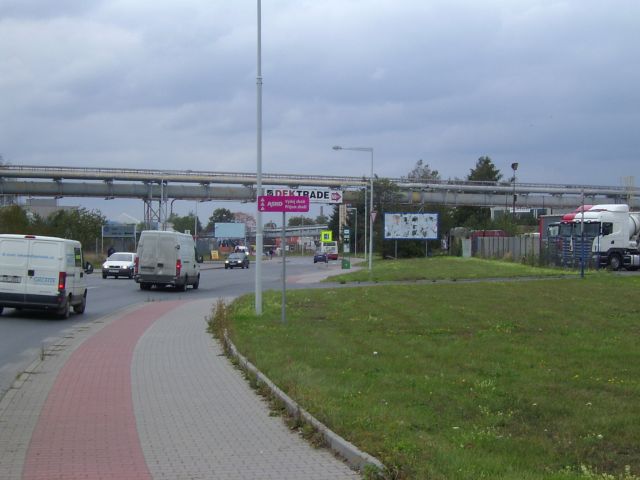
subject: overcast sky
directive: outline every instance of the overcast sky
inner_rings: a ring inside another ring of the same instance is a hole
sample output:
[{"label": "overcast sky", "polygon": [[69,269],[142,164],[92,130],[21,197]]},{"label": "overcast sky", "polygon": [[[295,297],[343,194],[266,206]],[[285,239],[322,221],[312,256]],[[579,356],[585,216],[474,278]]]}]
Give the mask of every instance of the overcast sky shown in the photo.
[{"label": "overcast sky", "polygon": [[[403,177],[422,159],[445,178],[464,178],[481,155],[489,155],[507,179],[512,162],[519,162],[518,181],[621,186],[624,177],[637,175],[640,153],[640,1],[631,0],[264,0],[262,4],[263,136],[263,172],[274,173],[368,175],[370,165],[368,153],[331,150],[332,145],[374,147],[376,174],[386,177]],[[256,172],[256,0],[0,0],[0,153],[10,164],[173,169]]]}]

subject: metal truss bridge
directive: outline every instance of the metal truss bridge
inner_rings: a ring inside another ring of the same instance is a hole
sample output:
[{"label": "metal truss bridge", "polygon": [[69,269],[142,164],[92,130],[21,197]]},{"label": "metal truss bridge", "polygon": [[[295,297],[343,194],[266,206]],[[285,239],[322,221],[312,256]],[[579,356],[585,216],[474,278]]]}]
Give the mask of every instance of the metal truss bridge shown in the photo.
[{"label": "metal truss bridge", "polygon": [[[52,197],[99,197],[107,199],[124,198],[143,200],[145,207],[145,222],[166,218],[167,203],[174,200],[255,202],[256,196],[256,173],[216,172],[185,170],[167,170],[0,165],[0,199],[21,196]],[[386,179],[399,186],[399,203],[425,205],[443,204],[453,206],[511,206],[515,195],[517,208],[572,209],[581,204],[616,203],[627,203],[633,208],[640,208],[640,190],[633,186],[620,187],[564,184],[541,184],[513,182],[475,182],[456,180],[431,181],[423,183],[410,182],[405,178]],[[343,189],[345,203],[353,202],[359,197],[360,191],[368,187],[368,178],[364,177],[276,174],[262,173],[262,186],[278,186],[293,189],[308,187]]]}]

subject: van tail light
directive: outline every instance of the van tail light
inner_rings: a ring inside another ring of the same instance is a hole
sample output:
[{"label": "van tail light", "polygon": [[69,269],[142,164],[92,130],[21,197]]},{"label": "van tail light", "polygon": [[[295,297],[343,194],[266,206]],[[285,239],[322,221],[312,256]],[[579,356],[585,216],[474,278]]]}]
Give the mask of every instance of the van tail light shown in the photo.
[{"label": "van tail light", "polygon": [[134,273],[137,274],[138,274],[139,268],[139,258],[136,256],[134,259]]},{"label": "van tail light", "polygon": [[181,270],[181,260],[179,259],[177,260],[176,261],[176,277],[179,276],[180,276]]},{"label": "van tail light", "polygon": [[61,292],[65,290],[66,286],[66,272],[59,272],[58,284],[58,288],[59,292]]}]

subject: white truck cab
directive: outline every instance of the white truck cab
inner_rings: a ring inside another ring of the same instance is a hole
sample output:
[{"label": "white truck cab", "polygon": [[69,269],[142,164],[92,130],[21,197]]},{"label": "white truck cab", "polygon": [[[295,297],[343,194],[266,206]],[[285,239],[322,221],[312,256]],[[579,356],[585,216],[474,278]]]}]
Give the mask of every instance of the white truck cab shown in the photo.
[{"label": "white truck cab", "polygon": [[85,274],[94,270],[89,264],[83,265],[82,245],[78,241],[54,237],[32,235],[0,234],[0,314],[7,307],[22,309],[36,309],[52,311],[62,318],[68,318],[72,307],[77,314],[83,314],[86,308],[87,290]]}]

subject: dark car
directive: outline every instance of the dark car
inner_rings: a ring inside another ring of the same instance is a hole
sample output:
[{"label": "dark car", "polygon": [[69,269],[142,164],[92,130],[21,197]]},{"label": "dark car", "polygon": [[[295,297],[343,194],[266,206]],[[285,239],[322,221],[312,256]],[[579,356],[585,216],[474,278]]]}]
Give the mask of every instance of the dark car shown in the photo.
[{"label": "dark car", "polygon": [[328,256],[326,253],[322,252],[316,252],[314,255],[314,263],[321,262],[328,263]]},{"label": "dark car", "polygon": [[249,268],[249,258],[247,254],[241,253],[231,253],[225,261],[225,269],[229,269],[229,268],[233,269],[234,267]]}]

